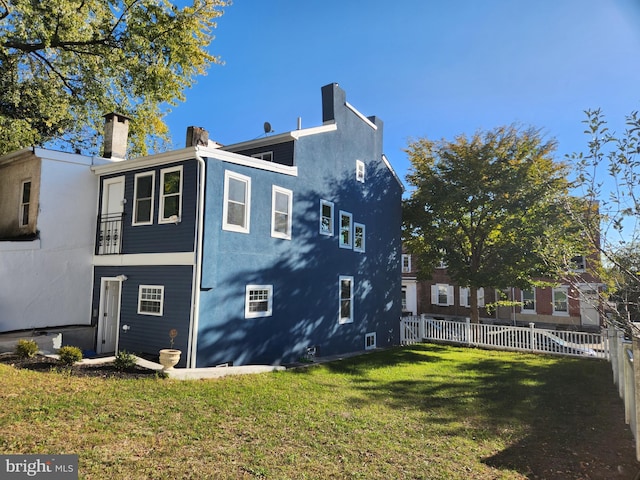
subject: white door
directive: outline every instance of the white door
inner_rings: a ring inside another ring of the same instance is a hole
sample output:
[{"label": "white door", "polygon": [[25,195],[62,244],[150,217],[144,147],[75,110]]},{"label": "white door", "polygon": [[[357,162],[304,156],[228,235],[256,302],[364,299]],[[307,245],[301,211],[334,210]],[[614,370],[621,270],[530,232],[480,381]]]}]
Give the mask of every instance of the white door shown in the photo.
[{"label": "white door", "polygon": [[587,286],[579,289],[580,297],[580,304],[581,324],[584,326],[599,326],[600,322],[598,309],[599,301],[598,292],[593,288]]},{"label": "white door", "polygon": [[117,345],[117,339],[120,310],[120,300],[121,282],[117,280],[101,279],[101,285],[100,304],[98,325],[97,352],[98,354],[115,352]]},{"label": "white door", "polygon": [[103,184],[101,215],[98,254],[116,254],[120,253],[120,246],[122,231],[122,215],[124,207],[124,176],[111,179],[106,179]]}]

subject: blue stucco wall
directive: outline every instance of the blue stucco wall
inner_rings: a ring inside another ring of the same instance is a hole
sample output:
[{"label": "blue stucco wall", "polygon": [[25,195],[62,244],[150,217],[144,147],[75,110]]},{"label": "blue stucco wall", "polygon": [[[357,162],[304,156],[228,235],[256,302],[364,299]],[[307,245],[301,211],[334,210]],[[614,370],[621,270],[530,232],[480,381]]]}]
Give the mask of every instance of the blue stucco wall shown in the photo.
[{"label": "blue stucco wall", "polygon": [[[335,121],[338,130],[302,137],[295,142],[295,165],[299,168],[297,177],[211,160],[207,161],[206,203],[202,287],[200,305],[197,367],[229,362],[236,364],[261,363],[285,363],[299,359],[309,346],[318,346],[320,356],[363,350],[365,334],[376,332],[378,347],[397,342],[401,302],[400,256],[401,185],[382,161],[382,122],[374,118],[376,130],[345,106],[344,92],[334,84],[323,91],[323,104],[330,104],[327,121]],[[251,232],[247,234],[222,231],[223,188],[225,168],[252,178],[251,207]],[[272,184],[293,190],[293,228],[291,241],[271,237],[271,194]],[[273,285],[273,311],[270,317],[244,319],[245,289],[247,284]],[[338,217],[340,209],[352,213],[354,222],[366,225],[366,253],[361,253],[338,246]],[[354,277],[354,323],[338,324],[340,275]],[[334,202],[334,236],[319,235],[320,199]],[[366,164],[366,180],[364,184],[356,181],[356,159]]]}]

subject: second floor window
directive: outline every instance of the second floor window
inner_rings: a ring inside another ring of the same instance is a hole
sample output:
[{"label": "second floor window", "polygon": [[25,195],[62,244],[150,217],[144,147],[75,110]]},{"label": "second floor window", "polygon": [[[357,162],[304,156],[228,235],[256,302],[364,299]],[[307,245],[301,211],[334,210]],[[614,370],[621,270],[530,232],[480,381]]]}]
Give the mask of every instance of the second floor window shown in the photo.
[{"label": "second floor window", "polygon": [[135,175],[134,194],[134,202],[133,225],[147,225],[152,223],[153,211],[154,171],[147,173],[143,173]]},{"label": "second floor window", "polygon": [[249,233],[250,229],[250,202],[251,180],[249,177],[226,170],[225,175],[224,195],[223,216],[223,230],[245,233]]},{"label": "second floor window", "polygon": [[182,178],[182,167],[175,167],[161,170],[161,181],[160,214],[159,223],[167,223],[179,221],[181,216]]},{"label": "second floor window", "polygon": [[411,255],[407,254],[403,254],[402,257],[402,271],[403,273],[407,273],[411,272]]},{"label": "second floor window", "polygon": [[352,217],[351,213],[340,211],[340,229],[339,246],[342,248],[352,248]]},{"label": "second floor window", "polygon": [[31,200],[31,180],[27,180],[22,182],[21,186],[20,195],[19,225],[21,227],[28,226],[29,222],[29,211]]},{"label": "second floor window", "polygon": [[331,236],[333,235],[333,226],[334,204],[331,202],[324,200],[320,200],[320,234]]},{"label": "second floor window", "polygon": [[286,189],[274,186],[273,185],[272,192],[272,236],[278,238],[291,239],[291,233],[292,217],[291,213],[292,209],[292,192]]},{"label": "second floor window", "polygon": [[365,253],[365,225],[357,223],[354,223],[354,251]]}]

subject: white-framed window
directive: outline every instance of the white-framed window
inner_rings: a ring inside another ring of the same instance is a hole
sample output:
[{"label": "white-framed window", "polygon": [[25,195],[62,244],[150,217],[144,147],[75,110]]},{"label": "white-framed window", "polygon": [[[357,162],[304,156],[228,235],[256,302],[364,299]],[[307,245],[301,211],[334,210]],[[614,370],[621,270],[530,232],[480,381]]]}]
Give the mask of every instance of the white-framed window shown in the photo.
[{"label": "white-framed window", "polygon": [[377,348],[376,347],[376,332],[372,332],[370,333],[366,333],[365,336],[365,350],[369,350]]},{"label": "white-framed window", "polygon": [[574,256],[571,260],[571,266],[570,268],[575,272],[584,272],[586,269],[586,260],[585,256],[581,255],[577,255],[579,256]]},{"label": "white-framed window", "polygon": [[356,160],[356,180],[361,183],[365,183],[365,164],[364,162],[360,160]]},{"label": "white-framed window", "polygon": [[272,162],[273,160],[273,153],[272,151],[268,151],[266,152],[262,152],[251,155],[251,157],[260,159],[266,161]]},{"label": "white-framed window", "polygon": [[354,291],[354,280],[352,276],[339,276],[339,324],[352,323],[354,319],[354,307],[353,303]]},{"label": "white-framed window", "polygon": [[402,285],[401,290],[401,304],[402,310],[403,312],[407,311],[407,287],[404,285]]},{"label": "white-framed window", "polygon": [[163,314],[164,286],[152,285],[139,285],[138,304],[138,309],[136,313],[146,315],[162,316]]},{"label": "white-framed window", "polygon": [[21,182],[20,193],[19,225],[21,227],[28,226],[29,222],[29,214],[31,199],[31,187],[32,183],[30,179]]},{"label": "white-framed window", "polygon": [[354,245],[353,247],[354,251],[364,253],[366,244],[366,230],[365,225],[358,223],[354,223]]},{"label": "white-framed window", "polygon": [[524,313],[536,313],[536,302],[535,289],[531,289],[523,290],[521,292],[521,303],[522,301],[521,312]]},{"label": "white-framed window", "polygon": [[[468,287],[461,287],[459,292],[460,296],[459,302],[460,306],[469,308],[471,305],[471,289]],[[477,299],[478,307],[484,307],[485,303],[484,296],[484,288],[480,287],[477,291]]]},{"label": "white-framed window", "polygon": [[132,225],[149,225],[153,223],[153,208],[154,186],[155,172],[151,172],[137,173],[134,178],[134,201]]},{"label": "white-framed window", "polygon": [[320,228],[319,233],[325,235],[332,236],[334,231],[334,203],[326,200],[320,200]]},{"label": "white-framed window", "polygon": [[159,216],[158,223],[174,223],[180,220],[181,216],[182,202],[182,166],[179,166],[160,170],[160,186],[161,190],[159,206]]},{"label": "white-framed window", "polygon": [[352,214],[347,212],[341,211],[339,213],[340,222],[339,245],[342,248],[352,248],[353,244],[352,233]]},{"label": "white-framed window", "polygon": [[407,273],[411,272],[411,255],[409,254],[402,254],[402,273]]},{"label": "white-framed window", "polygon": [[553,289],[553,315],[559,315],[564,316],[569,315],[568,296],[568,287],[557,287]]},{"label": "white-framed window", "polygon": [[251,178],[240,174],[229,171],[225,171],[223,216],[223,224],[222,228],[225,230],[243,233],[249,233],[250,229],[250,210]]},{"label": "white-framed window", "polygon": [[267,317],[272,315],[273,293],[273,285],[246,285],[245,310],[245,318],[252,318]]},{"label": "white-framed window", "polygon": [[435,284],[431,286],[431,303],[434,305],[445,306],[449,306],[454,305],[454,286],[446,284]]},{"label": "white-framed window", "polygon": [[272,188],[272,219],[271,236],[276,238],[291,239],[292,221],[292,200],[293,194],[291,190],[285,189],[274,185]]}]

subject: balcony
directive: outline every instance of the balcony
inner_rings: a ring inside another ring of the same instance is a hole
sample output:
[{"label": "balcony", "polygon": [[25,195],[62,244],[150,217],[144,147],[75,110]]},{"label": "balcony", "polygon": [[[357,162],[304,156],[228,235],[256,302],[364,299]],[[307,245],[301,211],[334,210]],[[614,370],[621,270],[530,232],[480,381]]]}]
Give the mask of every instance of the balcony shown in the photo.
[{"label": "balcony", "polygon": [[98,221],[96,249],[96,255],[111,255],[120,254],[122,247],[122,230],[124,213],[112,214],[102,215],[98,217]]}]

